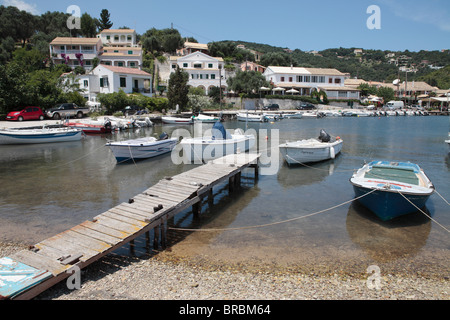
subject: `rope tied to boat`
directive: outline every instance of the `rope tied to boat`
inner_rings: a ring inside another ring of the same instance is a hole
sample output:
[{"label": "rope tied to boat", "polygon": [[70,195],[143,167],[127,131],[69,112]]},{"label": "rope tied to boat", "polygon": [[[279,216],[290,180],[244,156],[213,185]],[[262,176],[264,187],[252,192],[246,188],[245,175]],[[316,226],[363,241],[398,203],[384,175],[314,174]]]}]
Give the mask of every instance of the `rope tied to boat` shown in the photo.
[{"label": "rope tied to boat", "polygon": [[446,231],[450,233],[450,230],[448,229],[444,226],[434,219],[433,218],[418,207],[404,195],[400,192],[401,191],[395,190],[404,198],[419,211],[432,221],[442,228]]},{"label": "rope tied to boat", "polygon": [[229,228],[212,228],[198,229],[182,228],[170,227],[167,229],[180,231],[201,232],[207,232],[226,231],[230,231],[241,230],[261,228],[276,225],[282,224],[310,217],[326,212],[330,211],[337,208],[348,204],[356,200],[358,200],[373,193],[378,190],[375,189],[365,194],[337,205],[312,213],[306,215],[285,220],[265,224],[250,226],[239,227]]}]

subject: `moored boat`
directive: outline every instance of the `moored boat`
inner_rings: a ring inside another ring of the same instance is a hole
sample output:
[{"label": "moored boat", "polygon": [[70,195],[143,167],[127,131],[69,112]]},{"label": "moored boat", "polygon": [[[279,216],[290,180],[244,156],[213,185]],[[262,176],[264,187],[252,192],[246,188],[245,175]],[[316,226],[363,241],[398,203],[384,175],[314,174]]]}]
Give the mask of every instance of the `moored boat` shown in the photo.
[{"label": "moored boat", "polygon": [[191,118],[172,117],[169,116],[162,116],[161,118],[163,123],[168,124],[193,124],[193,119]]},{"label": "moored boat", "polygon": [[211,123],[214,123],[218,121],[220,121],[220,119],[219,117],[215,117],[202,114],[197,115],[199,116],[194,116],[191,118],[195,121],[193,122]]},{"label": "moored boat", "polygon": [[356,197],[362,197],[357,200],[378,216],[381,220],[386,221],[397,217],[403,215],[414,212],[424,207],[426,202],[434,191],[434,187],[432,183],[421,168],[416,164],[408,162],[372,161],[361,168],[353,175],[350,181],[353,186]]},{"label": "moored boat", "polygon": [[47,143],[64,142],[77,141],[81,140],[82,136],[82,131],[78,129],[66,128],[49,128],[45,127],[41,129],[28,129],[14,130],[12,129],[0,130],[0,144],[36,144]]},{"label": "moored boat", "polygon": [[333,139],[323,130],[321,130],[319,138],[314,138],[284,143],[279,145],[279,149],[285,160],[289,165],[294,164],[299,164],[323,161],[326,160],[333,159],[342,151],[343,141],[339,136]]},{"label": "moored boat", "polygon": [[172,151],[178,140],[177,138],[169,138],[167,134],[163,133],[158,139],[151,137],[142,138],[113,142],[109,142],[105,145],[111,149],[118,163],[147,159],[158,156]]},{"label": "moored boat", "polygon": [[257,122],[267,122],[268,120],[268,118],[263,114],[251,114],[247,113],[249,112],[245,113],[242,112],[237,114],[237,119],[238,121]]},{"label": "moored boat", "polygon": [[107,119],[101,120],[96,120],[92,119],[84,120],[64,121],[64,125],[68,127],[81,130],[86,133],[110,133],[112,130],[112,125],[110,120],[106,118]]},{"label": "moored boat", "polygon": [[213,127],[211,136],[189,138],[185,138],[180,142],[183,152],[183,159],[187,162],[201,162],[204,160],[210,160],[230,154],[247,151],[253,147],[255,143],[255,137],[252,135],[245,135],[241,129],[236,129],[233,134],[228,133],[220,122],[216,122]]}]

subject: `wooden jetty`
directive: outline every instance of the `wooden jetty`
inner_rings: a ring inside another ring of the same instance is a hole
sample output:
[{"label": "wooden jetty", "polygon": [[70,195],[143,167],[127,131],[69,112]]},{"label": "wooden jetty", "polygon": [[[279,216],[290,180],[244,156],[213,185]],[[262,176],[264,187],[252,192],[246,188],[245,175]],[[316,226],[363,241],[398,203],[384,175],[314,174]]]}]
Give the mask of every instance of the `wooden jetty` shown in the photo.
[{"label": "wooden jetty", "polygon": [[[72,228],[3,259],[17,268],[2,265],[0,271],[0,281],[2,276],[28,275],[23,282],[13,286],[0,288],[0,299],[18,299],[22,300],[31,299],[58,283],[72,275],[76,267],[82,269],[101,258],[128,243],[133,243],[134,239],[144,234],[150,235],[150,231],[154,229],[154,245],[165,239],[166,226],[165,222],[187,208],[192,207],[194,215],[200,213],[202,200],[205,196],[212,196],[214,186],[227,181],[231,192],[240,182],[242,170],[253,166],[255,173],[255,180],[258,176],[258,160],[260,155],[244,153],[230,155],[208,162],[208,163],[172,177],[166,177],[153,186],[129,200],[99,215]],[[30,278],[36,280],[30,282]]]}]

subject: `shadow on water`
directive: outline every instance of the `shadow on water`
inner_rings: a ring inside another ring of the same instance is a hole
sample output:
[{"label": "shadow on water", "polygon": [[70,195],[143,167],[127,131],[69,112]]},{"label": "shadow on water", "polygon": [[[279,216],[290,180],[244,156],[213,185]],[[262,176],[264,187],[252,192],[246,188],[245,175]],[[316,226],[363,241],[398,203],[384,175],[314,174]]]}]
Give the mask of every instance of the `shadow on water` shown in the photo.
[{"label": "shadow on water", "polygon": [[[349,208],[346,221],[346,228],[351,241],[361,247],[365,253],[378,262],[387,262],[406,257],[412,257],[418,253],[425,245],[431,230],[431,220],[419,211],[399,217],[389,221],[382,221],[373,213],[356,200]],[[426,213],[430,214],[426,208]]]}]

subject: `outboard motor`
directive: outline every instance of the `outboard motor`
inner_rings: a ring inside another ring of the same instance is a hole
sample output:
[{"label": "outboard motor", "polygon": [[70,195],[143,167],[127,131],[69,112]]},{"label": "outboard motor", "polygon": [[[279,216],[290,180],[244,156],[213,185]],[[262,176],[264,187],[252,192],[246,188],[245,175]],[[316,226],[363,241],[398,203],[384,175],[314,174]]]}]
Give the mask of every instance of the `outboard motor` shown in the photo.
[{"label": "outboard motor", "polygon": [[164,132],[159,136],[159,140],[165,140],[169,138],[168,134],[165,132]]},{"label": "outboard motor", "polygon": [[326,130],[322,129],[321,128],[320,134],[318,139],[322,142],[326,143],[329,142],[330,142],[331,138],[329,134],[324,131]]}]

